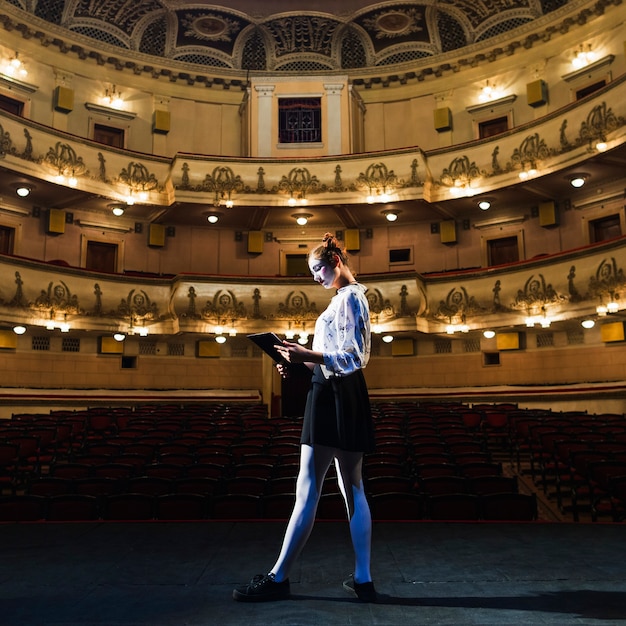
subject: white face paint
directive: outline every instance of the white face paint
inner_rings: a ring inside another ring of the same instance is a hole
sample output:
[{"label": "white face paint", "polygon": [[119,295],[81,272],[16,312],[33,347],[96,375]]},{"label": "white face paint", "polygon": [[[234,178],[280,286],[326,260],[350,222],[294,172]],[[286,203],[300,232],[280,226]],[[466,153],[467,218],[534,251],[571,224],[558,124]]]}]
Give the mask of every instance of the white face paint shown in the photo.
[{"label": "white face paint", "polygon": [[309,268],[313,277],[313,279],[327,289],[333,288],[337,274],[336,268],[334,268],[326,261],[318,259],[309,256]]}]

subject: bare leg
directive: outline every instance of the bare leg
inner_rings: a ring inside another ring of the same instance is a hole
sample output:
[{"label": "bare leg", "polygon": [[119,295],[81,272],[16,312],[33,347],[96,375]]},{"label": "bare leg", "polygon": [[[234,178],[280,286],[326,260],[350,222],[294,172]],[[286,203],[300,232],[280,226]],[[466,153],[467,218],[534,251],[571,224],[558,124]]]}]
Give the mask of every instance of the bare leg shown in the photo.
[{"label": "bare leg", "polygon": [[340,488],[346,502],[351,536],[355,557],[354,580],[358,583],[363,583],[371,581],[370,563],[371,557],[371,540],[372,530],[371,515],[364,488],[362,476],[362,466],[363,454],[359,452],[350,452],[337,450],[335,464]]},{"label": "bare leg", "polygon": [[335,449],[324,446],[317,446],[301,445],[300,467],[296,487],[296,501],[285,534],[280,554],[270,573],[273,573],[277,582],[281,582],[287,578],[294,563],[307,542],[313,527],[318,504],[324,479],[335,454]]}]

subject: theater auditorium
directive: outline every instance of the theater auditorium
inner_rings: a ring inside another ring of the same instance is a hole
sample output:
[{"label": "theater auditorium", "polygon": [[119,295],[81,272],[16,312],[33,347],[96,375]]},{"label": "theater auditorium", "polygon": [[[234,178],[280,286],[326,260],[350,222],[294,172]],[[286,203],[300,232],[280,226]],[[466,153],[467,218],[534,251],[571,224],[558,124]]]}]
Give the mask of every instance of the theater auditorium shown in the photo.
[{"label": "theater auditorium", "polygon": [[[0,625],[307,625],[626,624],[626,273],[626,9],[620,0],[352,0],[104,1],[0,0]],[[311,349],[315,322],[334,296],[312,280],[307,254],[328,232],[339,241],[370,305],[371,353],[365,370],[377,445],[363,460],[363,484],[373,519],[372,570],[378,602],[361,603],[341,586],[354,567],[346,512],[334,468],[325,481],[312,534],[291,575],[291,598],[278,602],[234,603],[231,590],[273,565],[294,502],[302,423],[310,376],[297,371],[283,379],[271,358],[248,336],[268,332]]]}]

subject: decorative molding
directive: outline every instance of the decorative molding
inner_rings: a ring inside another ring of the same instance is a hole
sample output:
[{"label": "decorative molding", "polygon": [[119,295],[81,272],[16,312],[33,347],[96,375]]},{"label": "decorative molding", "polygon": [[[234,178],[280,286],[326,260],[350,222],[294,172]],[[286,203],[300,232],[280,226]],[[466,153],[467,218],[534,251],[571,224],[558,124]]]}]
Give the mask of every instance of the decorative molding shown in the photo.
[{"label": "decorative molding", "polygon": [[94,103],[86,102],[85,107],[90,111],[103,115],[129,121],[135,119],[138,114],[134,112],[121,110]]},{"label": "decorative molding", "polygon": [[512,94],[498,99],[487,101],[489,102],[481,103],[477,104],[466,107],[466,111],[471,114],[475,114],[486,110],[495,107],[503,106],[512,104],[517,98],[516,94]]},{"label": "decorative molding", "polygon": [[11,90],[15,90],[19,91],[23,93],[30,94],[34,93],[39,90],[38,86],[10,77],[0,73],[0,85],[5,87]]},{"label": "decorative molding", "polygon": [[6,213],[14,215],[26,216],[30,216],[30,211],[16,207],[7,206],[3,204],[0,208],[0,212]]},{"label": "decorative molding", "polygon": [[523,216],[518,216],[506,218],[506,217],[474,222],[473,227],[480,230],[481,229],[497,226],[510,225],[518,224],[526,221],[526,215],[521,215]]},{"label": "decorative molding", "polygon": [[80,219],[75,222],[82,228],[92,228],[94,229],[126,233],[134,230],[134,228],[121,226],[117,226],[110,224],[89,221]]},{"label": "decorative molding", "polygon": [[571,82],[589,73],[611,65],[616,56],[613,55],[608,55],[579,69],[561,76],[562,79],[566,82]]}]

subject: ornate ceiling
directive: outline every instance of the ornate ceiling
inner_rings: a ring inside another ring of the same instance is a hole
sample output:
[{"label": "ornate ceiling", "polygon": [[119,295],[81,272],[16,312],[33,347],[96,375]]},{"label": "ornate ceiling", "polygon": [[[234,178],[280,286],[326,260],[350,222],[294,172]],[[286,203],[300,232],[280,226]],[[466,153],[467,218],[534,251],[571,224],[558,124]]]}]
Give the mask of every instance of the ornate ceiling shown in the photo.
[{"label": "ornate ceiling", "polygon": [[363,0],[263,0],[231,0],[221,4],[204,1],[156,0],[7,0],[13,5],[67,31],[113,47],[169,60],[199,65],[205,68],[279,72],[317,72],[382,67],[408,63],[452,51],[493,38],[523,26],[568,4],[569,0],[424,0],[420,2],[396,2],[374,3]]}]

